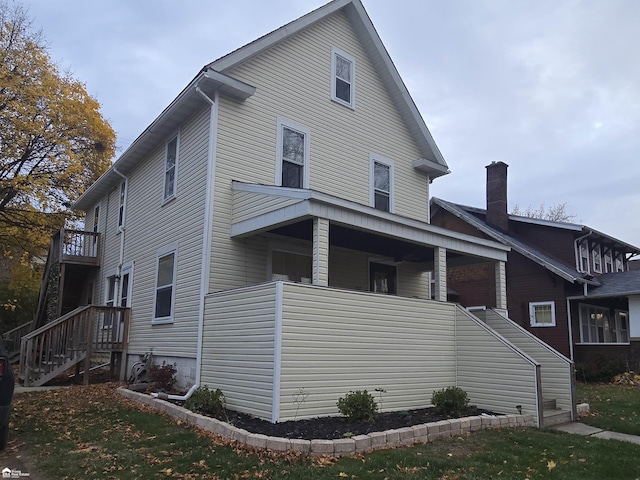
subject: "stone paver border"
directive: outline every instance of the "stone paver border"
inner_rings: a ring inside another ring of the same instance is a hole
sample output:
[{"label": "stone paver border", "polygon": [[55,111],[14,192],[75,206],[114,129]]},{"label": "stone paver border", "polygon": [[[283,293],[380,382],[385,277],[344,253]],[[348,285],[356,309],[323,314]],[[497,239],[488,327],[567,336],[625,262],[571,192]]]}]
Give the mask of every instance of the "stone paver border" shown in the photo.
[{"label": "stone paver border", "polygon": [[519,415],[475,416],[441,421],[351,437],[331,440],[306,440],[275,437],[252,433],[235,427],[219,420],[193,412],[168,401],[121,387],[116,390],[125,397],[166,413],[180,420],[197,427],[249,446],[277,451],[286,451],[291,450],[314,455],[346,455],[397,446],[407,446],[417,443],[429,443],[439,438],[447,438],[483,429],[536,426],[535,417],[531,415]]}]

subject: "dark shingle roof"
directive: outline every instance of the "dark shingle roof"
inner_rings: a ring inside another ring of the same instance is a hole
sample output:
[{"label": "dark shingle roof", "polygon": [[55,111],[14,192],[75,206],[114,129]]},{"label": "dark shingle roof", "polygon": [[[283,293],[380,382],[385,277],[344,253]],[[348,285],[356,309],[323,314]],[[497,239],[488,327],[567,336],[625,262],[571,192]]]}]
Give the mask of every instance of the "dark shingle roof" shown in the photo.
[{"label": "dark shingle roof", "polygon": [[625,296],[629,295],[640,294],[640,270],[612,273],[601,275],[600,277],[601,286],[590,287],[588,296],[591,297],[605,296],[609,297],[614,296]]}]

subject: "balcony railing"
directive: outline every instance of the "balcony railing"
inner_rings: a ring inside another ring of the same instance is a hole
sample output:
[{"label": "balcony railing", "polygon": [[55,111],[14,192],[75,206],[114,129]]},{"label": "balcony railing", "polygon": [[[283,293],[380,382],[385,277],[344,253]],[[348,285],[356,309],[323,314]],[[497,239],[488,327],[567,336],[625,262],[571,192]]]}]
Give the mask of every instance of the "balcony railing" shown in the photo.
[{"label": "balcony railing", "polygon": [[61,232],[62,240],[60,243],[60,258],[62,262],[98,266],[99,264],[100,238],[100,234],[95,232],[82,231],[76,230],[63,229]]}]

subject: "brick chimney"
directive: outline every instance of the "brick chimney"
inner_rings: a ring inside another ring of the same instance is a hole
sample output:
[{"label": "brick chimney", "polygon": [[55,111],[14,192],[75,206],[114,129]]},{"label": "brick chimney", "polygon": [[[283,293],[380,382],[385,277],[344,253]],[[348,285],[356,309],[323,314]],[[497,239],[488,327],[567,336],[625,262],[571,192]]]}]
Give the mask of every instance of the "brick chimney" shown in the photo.
[{"label": "brick chimney", "polygon": [[499,229],[504,232],[508,231],[507,193],[507,171],[508,165],[501,161],[499,162],[493,162],[486,167],[487,171],[486,192],[486,220],[488,224]]}]

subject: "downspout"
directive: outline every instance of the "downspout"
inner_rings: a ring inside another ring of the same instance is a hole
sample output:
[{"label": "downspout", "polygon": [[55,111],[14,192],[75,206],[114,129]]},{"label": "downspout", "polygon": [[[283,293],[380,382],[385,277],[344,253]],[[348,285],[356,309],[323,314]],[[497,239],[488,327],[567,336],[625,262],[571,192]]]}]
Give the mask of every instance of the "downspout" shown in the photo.
[{"label": "downspout", "polygon": [[219,93],[217,89],[213,100],[197,85],[196,90],[210,105],[210,116],[209,137],[204,215],[200,294],[196,359],[196,376],[194,384],[185,395],[176,395],[161,393],[152,393],[151,396],[155,398],[184,401],[190,397],[200,385],[201,373],[204,318],[205,312],[205,298],[209,289],[211,258],[213,210],[215,171]]},{"label": "downspout", "polygon": [[122,224],[117,228],[120,236],[119,262],[117,266],[117,271],[115,280],[118,285],[116,289],[114,303],[115,306],[119,306],[121,302],[121,289],[120,287],[122,272],[124,253],[124,244],[125,230],[124,226],[126,217],[126,208],[128,189],[129,186],[128,177],[118,171],[117,166],[114,166],[114,172],[124,179],[125,187],[125,193],[124,208],[122,218]]}]

